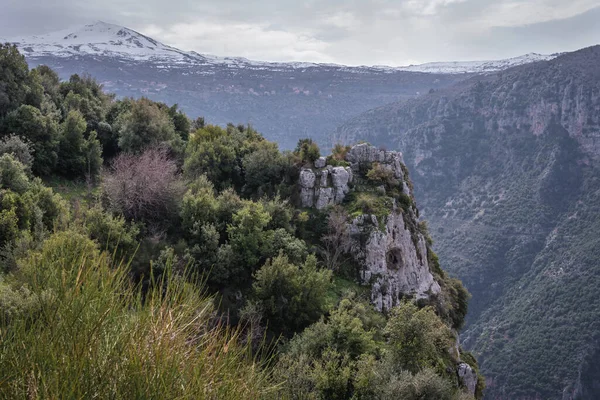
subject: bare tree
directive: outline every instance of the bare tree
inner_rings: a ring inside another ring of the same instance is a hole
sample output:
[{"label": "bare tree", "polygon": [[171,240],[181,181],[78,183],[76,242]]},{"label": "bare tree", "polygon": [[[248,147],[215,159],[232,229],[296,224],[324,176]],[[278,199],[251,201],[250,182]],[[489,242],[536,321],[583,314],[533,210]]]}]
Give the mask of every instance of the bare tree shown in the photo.
[{"label": "bare tree", "polygon": [[162,226],[166,224],[177,214],[184,187],[179,175],[175,162],[169,159],[166,149],[150,148],[139,155],[121,154],[114,161],[110,170],[104,177],[103,189],[113,209],[123,214],[126,218],[138,221],[143,221]]},{"label": "bare tree", "polygon": [[348,224],[348,215],[342,207],[337,206],[330,211],[327,222],[328,228],[327,232],[321,239],[323,246],[323,257],[328,268],[335,271],[339,269],[345,260],[344,256],[349,252],[351,242]]}]

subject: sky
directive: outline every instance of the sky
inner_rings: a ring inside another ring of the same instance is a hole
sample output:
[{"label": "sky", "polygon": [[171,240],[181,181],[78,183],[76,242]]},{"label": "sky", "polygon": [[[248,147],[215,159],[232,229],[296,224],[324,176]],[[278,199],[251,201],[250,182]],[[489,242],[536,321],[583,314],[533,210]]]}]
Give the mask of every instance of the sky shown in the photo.
[{"label": "sky", "polygon": [[397,66],[437,61],[502,59],[532,52],[547,54],[574,50],[600,43],[600,0],[205,0],[107,0],[97,1],[75,0],[0,0],[0,37],[4,38],[45,33],[100,20],[125,26],[165,43],[182,49],[223,56],[237,56],[266,61],[305,61],[360,65],[388,65]]}]

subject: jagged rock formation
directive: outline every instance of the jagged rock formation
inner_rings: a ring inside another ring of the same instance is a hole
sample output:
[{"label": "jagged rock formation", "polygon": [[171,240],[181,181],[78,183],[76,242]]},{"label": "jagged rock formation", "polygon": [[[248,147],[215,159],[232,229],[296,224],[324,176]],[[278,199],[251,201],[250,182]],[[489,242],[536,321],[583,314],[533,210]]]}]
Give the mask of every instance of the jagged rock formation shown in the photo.
[{"label": "jagged rock formation", "polygon": [[[346,167],[327,165],[327,159],[322,157],[301,169],[298,183],[300,194],[299,201],[303,207],[321,210],[334,205],[341,205],[350,215],[343,230],[347,232],[347,240],[340,244],[345,252],[358,268],[358,282],[371,288],[371,301],[377,310],[386,312],[398,305],[403,298],[410,298],[449,307],[446,276],[439,268],[434,271],[434,263],[427,234],[420,227],[417,209],[410,189],[412,185],[401,152],[386,151],[364,143],[350,147],[345,156]],[[478,373],[468,364],[461,361],[458,334],[456,332],[456,341],[449,351],[455,358],[457,383],[465,387],[469,393],[475,394],[478,383]],[[367,202],[370,213],[361,208],[356,209],[357,203],[363,204]],[[367,197],[359,199],[363,194]]]},{"label": "jagged rock formation", "polygon": [[[358,215],[349,224],[351,242],[348,247],[349,252],[360,267],[360,275],[363,284],[369,284],[372,289],[372,302],[379,311],[388,310],[397,304],[402,297],[409,296],[419,300],[440,293],[440,285],[435,280],[430,270],[426,240],[423,234],[416,229],[417,221],[415,210],[411,207],[403,211],[394,201],[386,215]],[[410,192],[401,152],[381,150],[367,144],[359,144],[350,149],[345,158],[350,165],[346,167],[326,165],[326,158],[320,158],[314,162],[314,168],[303,168],[300,172],[299,182],[301,203],[303,207],[312,207],[320,210],[332,205],[342,203],[351,189],[349,185],[353,183],[355,176],[359,186],[364,179],[360,173],[375,162],[382,169],[391,172],[403,194],[410,197]],[[381,187],[379,193],[385,193],[385,188]],[[410,221],[410,227],[404,220]]]},{"label": "jagged rock formation", "polygon": [[314,207],[318,209],[322,209],[330,205],[336,204],[340,204],[344,199],[349,190],[348,184],[352,182],[352,170],[348,167],[333,167],[329,165],[318,169],[317,165],[323,165],[319,158],[315,164],[315,168],[303,168],[300,172],[301,202],[302,207]]},{"label": "jagged rock formation", "polygon": [[475,394],[476,389],[477,385],[477,374],[472,368],[469,364],[463,362],[458,365],[458,374],[460,381],[470,394]]},{"label": "jagged rock formation", "polygon": [[[374,215],[362,215],[352,220],[350,232],[353,239],[351,249],[351,253],[363,268],[361,272],[362,282],[371,285],[371,299],[376,308],[381,311],[388,310],[397,304],[402,297],[409,296],[419,299],[425,298],[440,292],[440,286],[435,280],[428,266],[426,242],[422,234],[417,234],[416,246],[413,240],[413,233],[406,227],[403,214],[394,209],[388,216],[383,217],[385,229],[380,231],[378,218]],[[362,241],[366,235],[366,244]]]}]

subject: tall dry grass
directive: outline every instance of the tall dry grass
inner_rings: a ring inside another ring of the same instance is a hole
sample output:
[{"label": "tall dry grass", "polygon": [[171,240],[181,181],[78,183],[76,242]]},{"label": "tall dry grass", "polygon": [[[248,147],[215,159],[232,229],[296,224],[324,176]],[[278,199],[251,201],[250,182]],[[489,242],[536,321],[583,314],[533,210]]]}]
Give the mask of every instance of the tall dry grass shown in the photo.
[{"label": "tall dry grass", "polygon": [[265,365],[251,355],[249,345],[243,345],[238,331],[229,329],[215,322],[212,301],[181,277],[168,272],[144,294],[139,286],[133,286],[127,278],[127,265],[111,266],[109,257],[97,251],[88,239],[77,234],[62,232],[54,235],[46,241],[42,249],[21,262],[18,270],[0,282],[0,305],[12,304],[11,312],[0,310],[0,397],[8,399],[88,399],[251,399],[279,397]]}]

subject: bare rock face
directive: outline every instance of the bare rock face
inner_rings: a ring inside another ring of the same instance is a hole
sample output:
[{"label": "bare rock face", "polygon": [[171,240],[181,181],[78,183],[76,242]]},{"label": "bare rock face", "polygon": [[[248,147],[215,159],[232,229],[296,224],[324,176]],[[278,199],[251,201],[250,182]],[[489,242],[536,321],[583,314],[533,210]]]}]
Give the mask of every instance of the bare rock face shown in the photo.
[{"label": "bare rock face", "polygon": [[311,207],[314,202],[314,191],[315,181],[316,177],[313,171],[309,169],[302,169],[300,173],[300,177],[299,182],[301,193],[301,202],[303,207]]},{"label": "bare rock face", "polygon": [[473,395],[475,394],[478,378],[476,373],[469,364],[463,362],[458,365],[458,375],[461,382],[470,394]]},{"label": "bare rock face", "polygon": [[363,283],[372,285],[371,298],[372,302],[379,311],[388,310],[397,305],[403,296],[412,296],[418,299],[427,298],[432,294],[438,294],[441,289],[430,271],[427,259],[427,251],[425,239],[420,233],[416,235],[417,239],[416,245],[413,239],[414,234],[405,226],[404,217],[400,212],[394,211],[384,219],[385,229],[381,230],[376,216],[363,215],[356,218],[352,221],[350,230],[353,241],[351,248],[351,253],[354,258],[362,266],[361,277]]},{"label": "bare rock face", "polygon": [[325,166],[321,168],[316,168],[317,165],[324,165],[316,160],[314,169],[307,168],[303,168],[300,173],[300,178],[299,182],[301,194],[300,198],[302,207],[313,207],[318,209],[322,209],[334,204],[340,204],[350,190],[349,184],[352,180],[352,170],[348,167],[339,167]]},{"label": "bare rock face", "polygon": [[315,162],[315,168],[324,168],[326,165],[326,158],[324,157],[319,157]]},{"label": "bare rock face", "polygon": [[[360,267],[360,283],[371,286],[371,301],[379,311],[388,310],[397,305],[402,298],[409,296],[418,299],[427,298],[440,292],[441,288],[430,271],[426,239],[416,227],[418,223],[415,209],[411,206],[407,209],[402,209],[393,204],[388,215],[380,216],[362,214],[348,223],[351,241],[347,251]],[[360,144],[351,148],[346,156],[349,167],[325,165],[325,159],[319,158],[314,164],[314,168],[303,168],[300,173],[301,206],[323,209],[335,204],[341,204],[350,191],[352,184],[365,185],[365,169],[377,162],[381,168],[391,171],[401,187],[403,195],[411,196],[401,152],[382,150],[367,144]],[[386,188],[382,186],[376,190],[379,196],[386,196]]]}]

